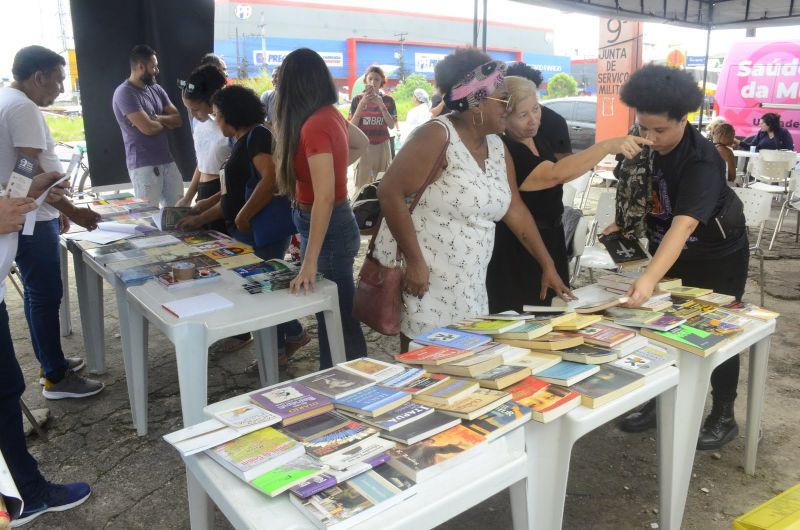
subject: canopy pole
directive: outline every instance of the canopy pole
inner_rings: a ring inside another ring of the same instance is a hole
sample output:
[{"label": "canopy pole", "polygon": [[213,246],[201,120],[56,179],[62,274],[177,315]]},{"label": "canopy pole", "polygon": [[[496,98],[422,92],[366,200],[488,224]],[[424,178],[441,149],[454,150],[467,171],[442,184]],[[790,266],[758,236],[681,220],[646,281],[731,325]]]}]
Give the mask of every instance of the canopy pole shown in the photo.
[{"label": "canopy pole", "polygon": [[710,52],[710,47],[711,27],[710,24],[707,28],[707,39],[706,46],[702,88],[703,96],[698,125],[698,130],[702,132],[703,121],[706,104],[706,87],[708,68],[708,64]]},{"label": "canopy pole", "polygon": [[487,39],[488,21],[487,17],[488,5],[488,0],[483,0],[483,23],[482,46],[482,51],[486,53],[487,45]]},{"label": "canopy pole", "polygon": [[477,49],[478,43],[478,16],[479,0],[474,0],[474,8],[473,31],[473,47]]}]

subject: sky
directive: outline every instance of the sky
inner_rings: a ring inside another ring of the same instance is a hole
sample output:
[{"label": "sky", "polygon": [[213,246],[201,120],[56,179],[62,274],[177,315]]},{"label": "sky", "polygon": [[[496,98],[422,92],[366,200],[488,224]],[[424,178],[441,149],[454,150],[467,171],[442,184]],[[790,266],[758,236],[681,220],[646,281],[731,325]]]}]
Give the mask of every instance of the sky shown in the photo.
[{"label": "sky", "polygon": [[[599,18],[592,16],[575,14],[565,17],[563,12],[507,0],[488,0],[488,20],[511,22],[528,21],[532,26],[552,28],[554,36],[554,53],[580,59],[597,57]],[[32,44],[39,44],[61,52],[63,48],[58,13],[59,0],[27,0],[23,2],[14,2],[14,10],[4,9],[4,28],[0,35],[0,77],[10,77],[13,57],[19,48]],[[644,61],[663,60],[671,48],[679,47],[688,55],[705,55],[706,31],[658,23],[645,23]],[[473,3],[468,0],[402,0],[403,11],[472,17]],[[712,55],[724,54],[733,42],[745,38],[745,30],[716,30],[712,32],[710,51]],[[784,39],[797,39],[800,32],[800,26],[786,26],[758,30],[757,38]],[[328,4],[396,9],[400,2],[383,0],[324,0]],[[68,14],[65,18],[67,30],[67,44],[71,46],[71,30]],[[60,4],[68,11],[70,0],[61,0]],[[318,2],[321,0],[296,0],[300,2]]]}]

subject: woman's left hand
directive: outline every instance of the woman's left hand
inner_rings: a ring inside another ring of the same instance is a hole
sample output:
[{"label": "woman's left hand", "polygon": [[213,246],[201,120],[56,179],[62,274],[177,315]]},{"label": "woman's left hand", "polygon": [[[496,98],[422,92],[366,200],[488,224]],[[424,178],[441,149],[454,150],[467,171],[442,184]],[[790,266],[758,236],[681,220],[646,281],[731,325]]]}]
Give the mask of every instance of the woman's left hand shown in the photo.
[{"label": "woman's left hand", "polygon": [[553,289],[557,296],[563,300],[568,301],[577,299],[573,294],[569,287],[565,285],[554,267],[551,267],[542,272],[540,298],[540,300],[545,299],[548,288]]},{"label": "woman's left hand", "polygon": [[308,261],[304,261],[299,273],[290,283],[290,289],[292,293],[299,294],[302,290],[304,295],[314,292],[316,281],[317,269],[316,265],[311,265]]},{"label": "woman's left hand", "polygon": [[235,225],[237,229],[241,232],[245,233],[249,233],[251,230],[251,218],[243,215],[241,211],[237,215],[235,219]]}]

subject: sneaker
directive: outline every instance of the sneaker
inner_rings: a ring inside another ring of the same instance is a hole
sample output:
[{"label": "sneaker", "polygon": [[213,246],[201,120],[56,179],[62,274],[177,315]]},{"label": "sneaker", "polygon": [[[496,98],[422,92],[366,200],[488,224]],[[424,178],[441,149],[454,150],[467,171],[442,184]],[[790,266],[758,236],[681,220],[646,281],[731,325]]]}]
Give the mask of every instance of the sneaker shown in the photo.
[{"label": "sneaker", "polygon": [[[77,357],[67,357],[66,360],[68,369],[77,372],[81,370],[85,367],[85,362],[83,358]],[[39,370],[39,383],[41,386],[45,386],[45,380],[44,373],[41,367]]]},{"label": "sneaker", "polygon": [[92,396],[103,390],[104,386],[102,382],[82,377],[69,369],[61,381],[54,383],[47,378],[42,392],[44,397],[52,400],[70,398],[80,398]]},{"label": "sneaker", "polygon": [[48,483],[46,492],[43,501],[34,506],[25,505],[25,509],[19,517],[11,522],[11,527],[14,528],[22,526],[30,522],[40,515],[49,512],[55,512],[68,510],[81,504],[87,500],[91,494],[91,490],[88,484],[84,483],[76,483],[60,485]]}]

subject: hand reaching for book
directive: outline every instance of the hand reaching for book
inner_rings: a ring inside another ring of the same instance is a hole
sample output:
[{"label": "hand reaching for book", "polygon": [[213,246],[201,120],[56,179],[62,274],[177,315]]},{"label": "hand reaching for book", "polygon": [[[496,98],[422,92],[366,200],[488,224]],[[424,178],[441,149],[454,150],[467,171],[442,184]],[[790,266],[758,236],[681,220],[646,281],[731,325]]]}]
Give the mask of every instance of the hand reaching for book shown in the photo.
[{"label": "hand reaching for book", "polygon": [[612,224],[606,227],[601,233],[602,236],[606,236],[610,234],[615,232],[619,232],[621,230],[619,226],[615,223],[612,223]]},{"label": "hand reaching for book", "polygon": [[622,306],[629,307],[638,307],[652,296],[654,290],[657,282],[650,279],[646,274],[644,274],[634,282],[626,294],[628,297],[628,301]]},{"label": "hand reaching for book", "polygon": [[547,293],[548,288],[553,290],[559,298],[565,301],[575,300],[577,299],[569,288],[564,283],[554,267],[551,267],[542,272],[541,285],[540,300],[544,299]]}]

